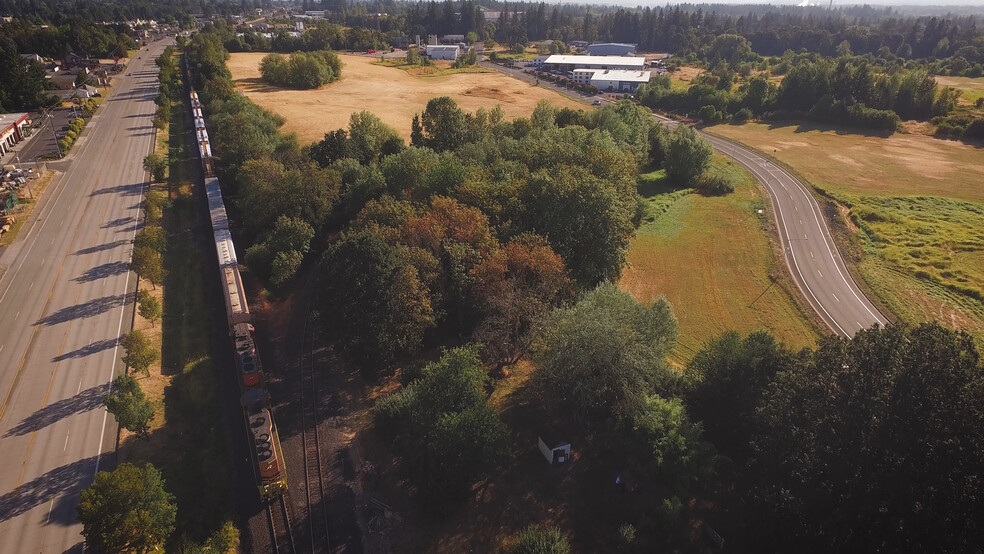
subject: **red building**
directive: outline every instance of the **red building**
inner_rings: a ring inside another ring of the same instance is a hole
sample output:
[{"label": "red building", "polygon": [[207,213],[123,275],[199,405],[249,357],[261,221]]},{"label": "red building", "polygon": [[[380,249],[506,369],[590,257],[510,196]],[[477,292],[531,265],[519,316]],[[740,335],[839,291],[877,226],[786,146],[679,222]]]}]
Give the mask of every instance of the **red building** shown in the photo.
[{"label": "red building", "polygon": [[29,113],[14,113],[12,114],[0,114],[0,157],[8,153],[15,144],[24,138],[22,132],[22,128],[30,123],[28,117]]}]

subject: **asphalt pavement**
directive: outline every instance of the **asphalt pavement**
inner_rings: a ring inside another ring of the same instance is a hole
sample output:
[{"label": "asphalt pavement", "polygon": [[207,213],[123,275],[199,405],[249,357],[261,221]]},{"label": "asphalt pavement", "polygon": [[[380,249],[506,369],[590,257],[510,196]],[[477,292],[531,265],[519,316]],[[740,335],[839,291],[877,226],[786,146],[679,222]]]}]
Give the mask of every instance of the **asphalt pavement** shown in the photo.
[{"label": "asphalt pavement", "polygon": [[59,171],[16,241],[0,254],[0,435],[0,448],[6,461],[0,475],[0,553],[45,553],[82,552],[83,545],[75,510],[81,492],[100,469],[112,469],[117,429],[114,420],[101,405],[113,377],[124,370],[117,338],[129,330],[132,317],[136,279],[128,270],[132,239],[140,224],[140,202],[149,183],[141,161],[153,148],[154,132],[151,122],[155,109],[158,70],[152,61],[167,45],[160,41],[140,51],[141,59],[131,61],[130,76],[122,75],[66,159],[48,164]]},{"label": "asphalt pavement", "polygon": [[[888,321],[865,295],[854,280],[830,233],[822,209],[805,184],[785,169],[753,149],[734,141],[703,132],[702,136],[719,152],[735,160],[750,172],[768,193],[786,264],[800,292],[814,310],[833,332],[850,338],[858,331],[876,324],[886,325]],[[655,116],[672,128],[677,123],[663,117]]]}]

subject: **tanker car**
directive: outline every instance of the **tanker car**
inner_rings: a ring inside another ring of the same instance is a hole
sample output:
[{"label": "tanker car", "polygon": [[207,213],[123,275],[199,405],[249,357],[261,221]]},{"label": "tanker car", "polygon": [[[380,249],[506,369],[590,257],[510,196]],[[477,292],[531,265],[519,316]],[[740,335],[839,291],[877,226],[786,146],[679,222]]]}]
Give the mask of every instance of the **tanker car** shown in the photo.
[{"label": "tanker car", "polygon": [[229,334],[234,355],[244,417],[252,444],[250,449],[261,498],[268,499],[281,495],[287,488],[284,459],[256,346],[255,331],[251,319],[218,178],[213,175],[212,155],[201,105],[196,92],[192,89],[190,96],[197,140],[205,178],[205,189],[217,258]]}]

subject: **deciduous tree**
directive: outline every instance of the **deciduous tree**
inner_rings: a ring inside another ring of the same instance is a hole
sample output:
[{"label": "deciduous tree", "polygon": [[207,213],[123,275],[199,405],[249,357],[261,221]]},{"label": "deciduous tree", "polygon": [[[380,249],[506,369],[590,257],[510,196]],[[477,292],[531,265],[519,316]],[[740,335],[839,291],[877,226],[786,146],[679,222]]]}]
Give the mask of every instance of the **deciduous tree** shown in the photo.
[{"label": "deciduous tree", "polygon": [[150,422],[154,414],[153,404],[147,400],[137,381],[131,375],[123,374],[113,380],[111,394],[107,396],[104,402],[108,411],[113,414],[120,426],[130,431],[146,436]]},{"label": "deciduous tree", "polygon": [[125,462],[112,472],[102,471],[96,474],[94,482],[82,492],[77,511],[83,527],[82,532],[88,546],[113,554],[128,552],[147,553],[159,549],[174,530],[177,509],[173,496],[164,490],[164,482],[160,474],[152,465],[148,464],[141,468]]}]

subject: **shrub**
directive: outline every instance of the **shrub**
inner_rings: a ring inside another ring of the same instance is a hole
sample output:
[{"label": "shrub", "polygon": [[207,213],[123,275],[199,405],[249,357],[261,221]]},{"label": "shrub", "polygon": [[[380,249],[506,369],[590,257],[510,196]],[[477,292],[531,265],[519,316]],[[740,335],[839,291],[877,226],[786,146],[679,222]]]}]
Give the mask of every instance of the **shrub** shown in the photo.
[{"label": "shrub", "polygon": [[697,190],[703,194],[710,196],[719,196],[733,193],[735,188],[733,181],[729,178],[723,175],[717,175],[703,174],[697,181],[696,186]]},{"label": "shrub", "polygon": [[558,528],[554,527],[541,528],[536,526],[531,526],[520,533],[518,540],[509,550],[509,554],[568,554],[570,550],[570,545]]},{"label": "shrub", "polygon": [[740,108],[732,117],[732,121],[739,123],[743,123],[749,120],[753,115],[750,109],[746,108]]}]

